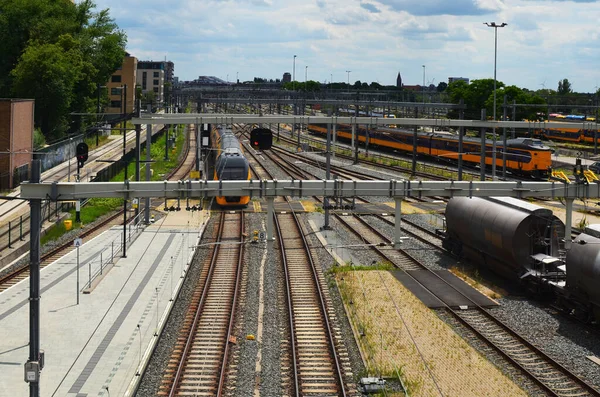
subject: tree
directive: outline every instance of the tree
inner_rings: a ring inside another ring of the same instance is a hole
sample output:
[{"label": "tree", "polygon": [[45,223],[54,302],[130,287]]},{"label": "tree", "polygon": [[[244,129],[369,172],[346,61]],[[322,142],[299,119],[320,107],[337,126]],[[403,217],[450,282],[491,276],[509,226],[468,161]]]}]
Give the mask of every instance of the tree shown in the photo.
[{"label": "tree", "polygon": [[446,82],[440,82],[436,88],[437,92],[443,92],[447,89],[448,85]]},{"label": "tree", "polygon": [[[126,37],[109,16],[108,10],[94,12],[95,4],[90,0],[83,0],[77,4],[63,0],[0,0],[0,54],[0,96],[11,97],[33,97],[36,101],[35,121],[44,134],[58,137],[67,129],[68,113],[73,112],[95,112],[97,85],[104,85],[109,77],[122,63]],[[81,119],[77,118],[77,123],[70,124],[72,129],[77,129]]]},{"label": "tree", "polygon": [[566,78],[564,79],[559,81],[558,84],[558,95],[565,95],[569,94],[573,92],[572,90],[571,83]]},{"label": "tree", "polygon": [[[459,103],[460,99],[463,99],[467,108],[465,110],[465,119],[480,119],[481,109],[486,108],[488,117],[493,114],[493,103],[494,79],[481,79],[479,80],[474,80],[469,84],[462,80],[453,82],[449,84],[446,90],[449,95],[450,102]],[[450,111],[450,117],[458,117],[458,111]],[[504,87],[504,83],[497,81],[497,89]],[[491,105],[487,102],[491,95],[492,99]]]},{"label": "tree", "polygon": [[35,98],[35,125],[40,127],[44,135],[48,137],[60,137],[66,126],[66,116],[75,97],[74,87],[80,80],[83,67],[83,60],[81,54],[76,47],[76,41],[69,35],[62,35],[57,44],[30,44],[21,57],[18,64],[11,73],[13,80],[13,91],[15,96]]}]

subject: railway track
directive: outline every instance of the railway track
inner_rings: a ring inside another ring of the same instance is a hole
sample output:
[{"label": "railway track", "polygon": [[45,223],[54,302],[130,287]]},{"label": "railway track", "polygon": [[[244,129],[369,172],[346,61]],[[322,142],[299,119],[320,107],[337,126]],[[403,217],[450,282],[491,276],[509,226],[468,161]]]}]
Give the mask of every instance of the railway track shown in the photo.
[{"label": "railway track", "polygon": [[200,287],[195,291],[182,328],[160,388],[159,396],[221,396],[224,390],[226,369],[230,343],[242,270],[244,231],[244,212],[234,213],[221,212],[218,235],[209,264],[204,267],[200,279]]},{"label": "railway track", "polygon": [[[473,303],[467,309],[463,310],[446,306],[445,310],[453,316],[462,326],[467,328],[477,339],[482,340],[547,393],[552,396],[569,397],[600,396],[600,392],[526,340],[488,311],[477,304],[461,293],[466,298]],[[424,270],[430,271],[428,267],[422,264],[408,253],[401,250],[383,249],[389,240],[377,230],[362,219],[355,217],[337,217],[341,222],[381,256],[384,260],[388,261],[403,271]],[[432,272],[440,281],[454,289],[451,285]]]},{"label": "railway track", "polygon": [[[180,178],[188,173],[193,165],[195,157],[195,134],[190,134],[190,138],[187,141],[182,158],[177,167],[170,172],[165,179],[171,179]],[[114,225],[121,225],[124,223],[119,218],[124,215],[122,208],[108,217],[100,223],[84,231],[77,236],[80,238],[92,238],[102,233]],[[0,277],[0,292],[5,290],[25,279],[29,278],[29,265],[25,264],[11,270]],[[40,261],[40,269],[52,263],[59,258],[67,254],[74,249],[72,239],[66,243],[62,244],[41,256]],[[159,204],[155,200],[151,205],[153,206]],[[129,218],[126,222],[130,222],[133,218]]]},{"label": "railway track", "polygon": [[291,369],[293,382],[289,394],[296,396],[346,396],[346,389],[343,371],[328,314],[323,291],[320,285],[315,265],[308,250],[306,241],[295,214],[277,214],[275,221],[285,276],[291,341]]},{"label": "railway track", "polygon": [[[287,304],[287,314],[289,322],[288,339],[282,341],[283,351],[289,351],[289,357],[283,357],[282,367],[288,368],[290,382],[284,381],[283,388],[288,391],[287,395],[300,396],[346,396],[350,390],[357,392],[352,380],[345,378],[345,373],[351,373],[351,367],[347,358],[341,359],[340,353],[347,357],[346,350],[340,337],[335,333],[333,324],[335,317],[327,292],[326,286],[322,285],[318,269],[314,262],[300,223],[295,213],[276,214],[274,220],[285,280],[285,300]],[[257,178],[274,177],[262,164],[257,155],[251,152],[250,161],[252,171]],[[279,197],[274,200],[285,200]]]}]

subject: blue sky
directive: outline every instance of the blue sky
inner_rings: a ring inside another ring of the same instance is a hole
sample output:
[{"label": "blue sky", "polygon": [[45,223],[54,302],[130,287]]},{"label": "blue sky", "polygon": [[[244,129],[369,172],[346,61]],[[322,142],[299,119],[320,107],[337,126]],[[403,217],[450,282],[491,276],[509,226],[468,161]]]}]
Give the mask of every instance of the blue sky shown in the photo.
[{"label": "blue sky", "polygon": [[386,85],[394,84],[399,71],[405,84],[422,84],[424,64],[426,83],[448,82],[448,77],[492,78],[494,65],[494,30],[485,26],[484,22],[508,23],[506,27],[498,29],[498,50],[497,79],[507,84],[533,89],[557,88],[559,80],[567,78],[577,92],[594,92],[600,85],[600,2],[592,0],[303,0],[96,0],[97,9],[109,8],[111,15],[128,36],[128,51],[140,60],[172,60],[175,64],[175,75],[190,81],[200,75],[211,75],[234,81],[237,73],[241,82],[255,77],[281,78],[284,72],[293,72],[293,55],[297,55],[295,66],[295,80],[304,81],[306,73],[309,80],[346,82],[350,71],[350,83],[358,80]]}]

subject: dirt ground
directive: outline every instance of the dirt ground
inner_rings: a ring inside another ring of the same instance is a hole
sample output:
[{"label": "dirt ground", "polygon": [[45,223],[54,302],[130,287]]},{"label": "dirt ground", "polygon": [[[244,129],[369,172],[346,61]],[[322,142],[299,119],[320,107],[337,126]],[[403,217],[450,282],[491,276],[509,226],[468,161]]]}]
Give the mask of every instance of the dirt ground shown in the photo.
[{"label": "dirt ground", "polygon": [[[445,396],[524,396],[528,395],[469,345],[389,273],[385,271],[356,271],[337,274],[338,284],[346,302],[346,306],[370,371],[374,375],[381,373],[385,376],[396,377],[400,374],[411,396],[427,396],[440,395],[439,390]],[[351,296],[353,303],[348,305]]]}]

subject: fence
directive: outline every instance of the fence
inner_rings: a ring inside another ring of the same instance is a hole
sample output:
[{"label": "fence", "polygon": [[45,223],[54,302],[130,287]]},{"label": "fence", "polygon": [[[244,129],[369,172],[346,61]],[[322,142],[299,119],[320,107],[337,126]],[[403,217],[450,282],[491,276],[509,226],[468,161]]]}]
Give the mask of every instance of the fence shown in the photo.
[{"label": "fence", "polygon": [[131,245],[144,229],[144,225],[141,221],[143,213],[140,213],[128,224],[124,231],[102,248],[95,258],[89,261],[89,271],[88,282],[84,285],[84,289],[91,288],[93,280],[102,275],[107,267],[115,263],[115,258],[119,256],[123,251],[123,233],[125,233],[125,242],[128,246]]}]

